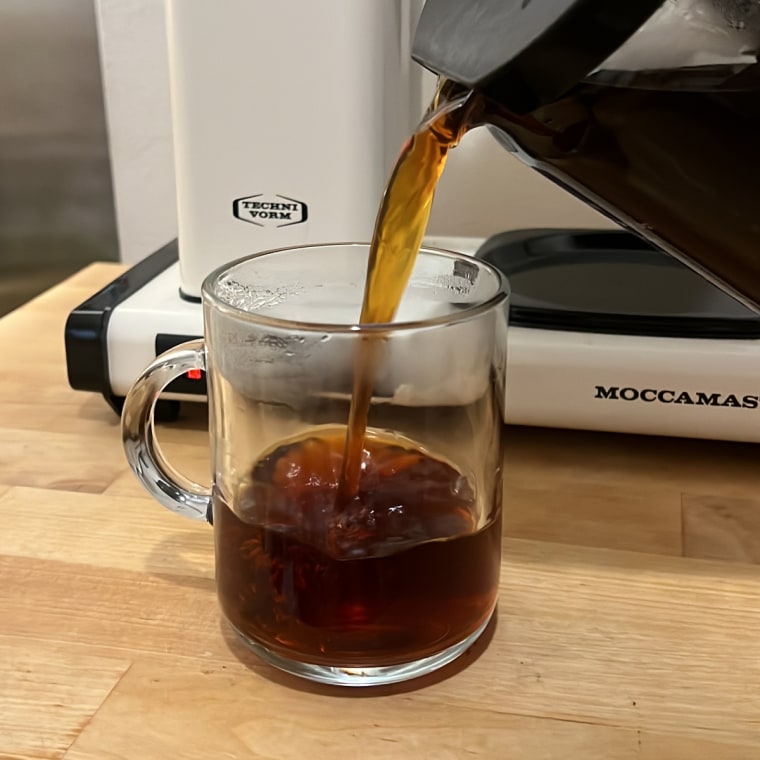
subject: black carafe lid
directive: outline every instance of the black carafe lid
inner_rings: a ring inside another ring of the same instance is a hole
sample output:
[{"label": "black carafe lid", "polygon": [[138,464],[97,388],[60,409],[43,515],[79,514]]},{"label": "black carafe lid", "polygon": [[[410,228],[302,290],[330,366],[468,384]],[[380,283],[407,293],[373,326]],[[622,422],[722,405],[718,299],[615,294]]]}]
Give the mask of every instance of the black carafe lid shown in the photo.
[{"label": "black carafe lid", "polygon": [[413,58],[427,68],[469,88],[482,91],[514,112],[523,113],[553,101],[589,74],[614,52],[663,4],[665,0],[427,0],[418,23],[412,51]]}]

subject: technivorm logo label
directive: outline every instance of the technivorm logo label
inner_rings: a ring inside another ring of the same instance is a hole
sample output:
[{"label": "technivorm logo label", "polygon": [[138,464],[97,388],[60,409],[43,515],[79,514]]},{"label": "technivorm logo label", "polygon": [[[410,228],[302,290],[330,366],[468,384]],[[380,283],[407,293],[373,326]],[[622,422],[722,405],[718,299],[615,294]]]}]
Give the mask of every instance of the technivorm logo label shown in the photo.
[{"label": "technivorm logo label", "polygon": [[306,203],[281,195],[269,195],[261,193],[236,199],[233,202],[233,215],[240,220],[262,227],[285,227],[306,222],[308,218],[308,208]]}]

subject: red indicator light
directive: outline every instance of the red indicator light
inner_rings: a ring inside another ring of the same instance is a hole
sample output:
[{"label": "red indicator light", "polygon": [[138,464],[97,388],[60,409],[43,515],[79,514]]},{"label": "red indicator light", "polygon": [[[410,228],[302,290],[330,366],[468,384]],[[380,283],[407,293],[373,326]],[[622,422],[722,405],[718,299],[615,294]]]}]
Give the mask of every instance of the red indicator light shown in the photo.
[{"label": "red indicator light", "polygon": [[192,369],[186,372],[186,377],[191,380],[200,380],[202,377],[202,370],[198,369]]}]

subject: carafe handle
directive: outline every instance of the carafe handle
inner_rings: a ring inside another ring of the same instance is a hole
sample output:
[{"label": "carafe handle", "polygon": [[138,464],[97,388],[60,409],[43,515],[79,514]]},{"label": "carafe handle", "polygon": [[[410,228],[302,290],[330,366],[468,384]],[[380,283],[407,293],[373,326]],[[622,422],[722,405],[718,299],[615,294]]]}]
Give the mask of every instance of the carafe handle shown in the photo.
[{"label": "carafe handle", "polygon": [[206,370],[206,351],[204,341],[199,339],[181,344],[160,355],[143,371],[128,393],[123,408],[121,419],[122,441],[129,465],[150,495],[173,512],[194,519],[211,521],[211,489],[195,483],[175,470],[164,458],[155,434],[154,419],[154,407],[160,393],[173,380],[194,369]]}]

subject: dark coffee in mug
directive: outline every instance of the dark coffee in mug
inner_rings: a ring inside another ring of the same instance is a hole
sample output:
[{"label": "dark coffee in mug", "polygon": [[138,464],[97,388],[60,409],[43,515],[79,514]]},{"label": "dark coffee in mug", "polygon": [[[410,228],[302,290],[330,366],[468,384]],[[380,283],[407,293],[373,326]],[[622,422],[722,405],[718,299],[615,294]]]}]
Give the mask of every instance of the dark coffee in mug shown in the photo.
[{"label": "dark coffee in mug", "polygon": [[223,611],[238,632],[255,643],[282,656],[323,664],[388,666],[420,659],[460,642],[486,622],[494,607],[498,585],[501,530],[500,508],[495,503],[489,515],[479,522],[473,490],[466,478],[450,464],[403,440],[366,436],[358,491],[350,502],[336,508],[336,497],[343,465],[345,429],[336,428],[280,445],[255,463],[250,476],[230,505],[218,496],[214,505],[218,592]]},{"label": "dark coffee in mug", "polygon": [[[288,658],[294,656],[317,664],[372,665],[378,667],[419,660],[461,642],[487,622],[495,604],[499,574],[501,521],[499,503],[492,503],[486,523],[479,525],[474,490],[463,475],[451,465],[412,444],[376,437],[366,428],[381,337],[368,336],[357,347],[348,426],[283,444],[253,464],[250,479],[229,503],[218,497],[213,508],[217,541],[217,584],[224,613],[239,632],[257,644]],[[424,233],[435,188],[449,151],[471,125],[470,93],[443,82],[423,122],[403,147],[379,210],[369,258],[360,323],[392,322],[406,287]]]}]

